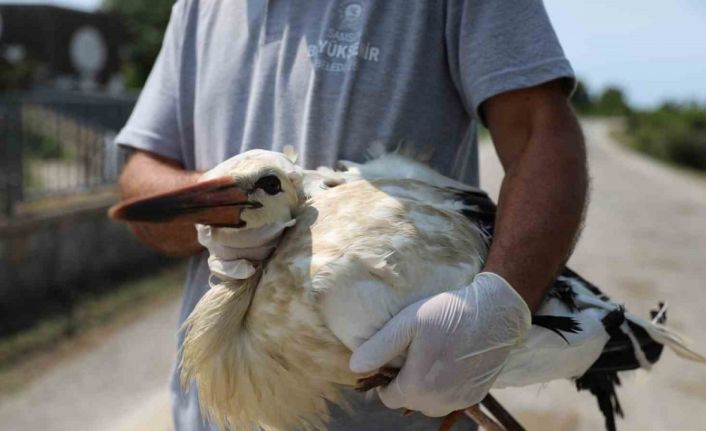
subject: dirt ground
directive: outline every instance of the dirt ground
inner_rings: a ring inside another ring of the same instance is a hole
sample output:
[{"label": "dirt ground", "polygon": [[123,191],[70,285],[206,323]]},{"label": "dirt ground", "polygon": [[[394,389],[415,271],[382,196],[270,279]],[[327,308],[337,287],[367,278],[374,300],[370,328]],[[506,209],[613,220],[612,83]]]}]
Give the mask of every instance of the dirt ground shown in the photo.
[{"label": "dirt ground", "polygon": [[[701,352],[706,351],[706,178],[684,173],[633,153],[616,145],[610,135],[610,122],[586,121],[583,126],[588,140],[592,177],[592,200],[584,232],[571,263],[574,268],[634,312],[644,315],[661,299],[670,303],[669,321],[671,326],[691,336]],[[0,428],[5,431],[96,431],[169,431],[171,426],[167,385],[175,343],[177,304],[173,302],[112,334],[99,346],[45,372],[11,398],[0,399]],[[706,430],[706,366],[684,362],[668,351],[651,372],[637,372],[625,376],[619,394],[627,417],[618,424],[620,430]],[[571,382],[561,381],[537,387],[496,391],[497,395],[529,430],[601,430],[604,424],[591,394],[576,392]],[[483,187],[496,196],[501,172],[491,144],[481,146]]]}]

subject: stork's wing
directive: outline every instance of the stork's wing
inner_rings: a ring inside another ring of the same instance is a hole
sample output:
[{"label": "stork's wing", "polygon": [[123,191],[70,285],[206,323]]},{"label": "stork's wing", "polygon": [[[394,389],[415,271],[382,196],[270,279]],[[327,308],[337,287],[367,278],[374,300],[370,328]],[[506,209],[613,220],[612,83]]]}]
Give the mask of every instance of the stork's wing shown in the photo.
[{"label": "stork's wing", "polygon": [[497,207],[491,198],[483,191],[479,189],[472,189],[444,188],[442,193],[450,194],[459,202],[463,204],[463,208],[459,211],[472,221],[480,225],[492,236],[494,230],[494,226]]},{"label": "stork's wing", "polygon": [[[698,361],[704,360],[701,356],[692,351],[677,337],[675,342],[669,337],[659,337],[659,331],[671,331],[661,326],[666,320],[666,313],[656,310],[651,313],[656,322],[642,321],[627,314],[624,308],[615,304],[597,287],[566,266],[551,286],[544,304],[533,317],[533,326],[546,328],[566,343],[565,357],[574,363],[564,363],[567,374],[574,370],[585,370],[582,374],[574,375],[577,389],[590,391],[596,398],[600,409],[604,416],[607,430],[612,431],[616,429],[614,414],[623,415],[615,389],[621,384],[617,372],[641,368],[648,368],[659,360],[665,343],[669,345],[681,356]],[[491,240],[494,232],[496,206],[485,192],[474,189],[463,189],[446,187],[439,191],[443,194],[452,197],[464,205],[458,210],[471,221],[480,225]],[[578,297],[589,298],[603,305],[603,309],[576,303]],[[559,365],[562,361],[552,360],[546,362]],[[599,321],[603,328],[590,326]],[[536,370],[535,376],[542,376],[542,370]],[[536,361],[538,354],[536,350],[531,353]],[[580,346],[568,346],[575,341]],[[515,356],[517,362],[522,362],[521,357]],[[521,371],[528,377],[527,368]],[[558,307],[554,300],[563,306]],[[525,364],[519,364],[523,369]]]}]

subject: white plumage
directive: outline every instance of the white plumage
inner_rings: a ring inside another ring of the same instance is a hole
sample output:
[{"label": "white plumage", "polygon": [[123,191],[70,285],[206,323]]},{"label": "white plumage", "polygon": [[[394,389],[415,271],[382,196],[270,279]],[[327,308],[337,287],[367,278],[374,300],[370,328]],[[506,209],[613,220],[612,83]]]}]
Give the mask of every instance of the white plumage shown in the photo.
[{"label": "white plumage", "polygon": [[[203,409],[218,426],[248,429],[256,425],[273,430],[325,428],[327,413],[325,399],[340,404],[340,385],[352,386],[363,376],[352,373],[347,366],[351,352],[399,311],[416,300],[468,285],[482,267],[492,235],[494,206],[483,192],[450,179],[400,153],[379,154],[367,164],[344,162],[346,173],[323,169],[308,171],[293,179],[275,166],[245,161],[223,171],[244,194],[235,228],[223,227],[228,235],[271,220],[282,220],[293,214],[298,222],[285,233],[275,253],[261,266],[254,277],[244,281],[226,281],[212,286],[196,307],[185,326],[187,332],[182,353],[182,382],[196,381]],[[538,312],[529,336],[512,354],[493,387],[521,386],[563,378],[582,378],[578,386],[592,390],[609,382],[608,393],[597,394],[609,428],[614,426],[610,417],[617,406],[611,380],[617,370],[649,366],[659,358],[662,343],[671,346],[678,355],[702,362],[705,358],[690,350],[679,336],[658,323],[641,320],[625,312],[569,269],[559,279]],[[150,217],[140,215],[145,201],[131,202],[113,213],[117,218],[156,220],[153,213],[161,198],[149,199]],[[254,186],[262,177],[275,175],[282,185],[280,193],[268,196]],[[256,197],[260,196],[278,204],[272,206]],[[603,354],[612,342],[610,357]]]}]

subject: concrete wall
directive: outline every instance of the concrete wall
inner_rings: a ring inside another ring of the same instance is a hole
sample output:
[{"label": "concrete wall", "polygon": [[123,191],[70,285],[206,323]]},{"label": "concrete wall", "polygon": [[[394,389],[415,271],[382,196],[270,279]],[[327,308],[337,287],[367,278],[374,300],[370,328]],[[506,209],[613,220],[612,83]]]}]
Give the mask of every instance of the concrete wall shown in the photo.
[{"label": "concrete wall", "polygon": [[124,225],[108,220],[106,213],[112,199],[105,199],[99,202],[93,202],[51,213],[30,217],[18,217],[6,222],[0,222],[0,335],[13,325],[12,319],[21,319],[39,308],[56,303],[61,307],[70,307],[71,300],[84,290],[98,290],[104,285],[110,286],[113,281],[168,261],[139,243]]}]

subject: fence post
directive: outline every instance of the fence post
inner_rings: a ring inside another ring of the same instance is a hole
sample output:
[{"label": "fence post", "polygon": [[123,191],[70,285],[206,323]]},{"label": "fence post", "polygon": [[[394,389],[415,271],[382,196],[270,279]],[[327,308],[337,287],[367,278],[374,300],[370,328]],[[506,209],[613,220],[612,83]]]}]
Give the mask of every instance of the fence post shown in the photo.
[{"label": "fence post", "polygon": [[21,113],[20,107],[14,103],[4,103],[0,110],[0,145],[5,150],[3,159],[4,163],[0,186],[5,197],[5,201],[3,207],[4,214],[8,217],[12,217],[15,212],[16,203],[22,200],[23,184],[23,159]]},{"label": "fence post", "polygon": [[23,111],[21,101],[17,108],[17,115],[15,123],[17,134],[16,133],[17,139],[14,140],[14,157],[13,159],[15,163],[14,178],[11,186],[12,190],[11,195],[13,199],[13,212],[14,214],[15,204],[24,200],[24,177],[25,165],[24,154],[25,134],[23,120]]}]

